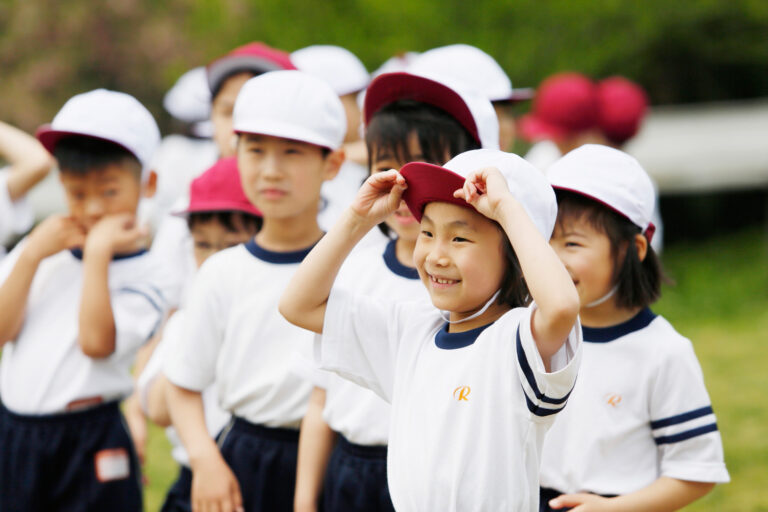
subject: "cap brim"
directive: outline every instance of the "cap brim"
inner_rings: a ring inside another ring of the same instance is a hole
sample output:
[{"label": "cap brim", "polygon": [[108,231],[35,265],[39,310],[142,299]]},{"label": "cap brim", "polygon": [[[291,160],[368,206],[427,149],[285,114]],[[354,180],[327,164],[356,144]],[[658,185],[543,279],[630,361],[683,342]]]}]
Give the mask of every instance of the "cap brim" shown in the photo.
[{"label": "cap brim", "polygon": [[425,77],[402,72],[384,74],[377,77],[371,82],[366,91],[364,105],[364,124],[368,125],[373,115],[387,105],[397,101],[408,100],[429,104],[447,112],[459,122],[472,136],[478,143],[482,145],[477,125],[468,105],[458,93],[449,87],[438,82]]},{"label": "cap brim", "polygon": [[120,143],[110,139],[92,135],[88,133],[72,131],[58,130],[52,128],[49,123],[38,128],[35,135],[38,140],[49,153],[53,153],[59,141],[67,137],[74,136],[85,137],[112,143],[122,148],[132,154],[143,166],[147,166],[136,154],[133,150]]},{"label": "cap brim", "polygon": [[251,72],[258,75],[270,71],[284,70],[286,68],[275,62],[263,57],[244,55],[238,56],[226,56],[212,63],[208,66],[206,75],[209,87],[212,93],[218,88],[224,78],[235,72]]},{"label": "cap brim", "polygon": [[561,140],[569,133],[561,127],[548,123],[532,114],[529,114],[522,117],[520,121],[520,126],[521,134],[526,140],[534,142],[544,139]]},{"label": "cap brim", "polygon": [[318,136],[314,131],[298,125],[267,119],[263,119],[248,123],[242,123],[234,128],[234,132],[238,134],[250,134],[263,135],[287,139],[310,144],[334,150],[338,149],[343,141],[336,143],[325,138]]},{"label": "cap brim", "polygon": [[174,211],[172,214],[178,216],[186,218],[189,214],[196,213],[231,211],[236,211],[260,217],[262,217],[262,213],[256,208],[243,205],[234,205],[230,202],[216,201],[208,201],[204,202],[199,202],[199,203],[181,210]]},{"label": "cap brim", "polygon": [[513,89],[509,96],[498,98],[491,99],[492,103],[518,103],[532,100],[535,95],[535,89],[531,88],[519,88],[517,89]]},{"label": "cap brim", "polygon": [[449,170],[439,166],[422,162],[411,162],[401,168],[400,173],[406,180],[407,187],[403,195],[403,199],[414,217],[420,222],[426,205],[431,202],[445,202],[468,208],[473,208],[469,203],[452,195],[455,191],[463,187],[465,178]]}]

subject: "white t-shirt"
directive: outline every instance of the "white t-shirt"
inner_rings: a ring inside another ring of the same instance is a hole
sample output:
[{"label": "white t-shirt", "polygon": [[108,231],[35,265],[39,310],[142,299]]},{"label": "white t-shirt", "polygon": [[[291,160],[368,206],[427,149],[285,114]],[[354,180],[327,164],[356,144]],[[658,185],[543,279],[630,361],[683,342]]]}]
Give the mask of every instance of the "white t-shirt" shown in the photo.
[{"label": "white t-shirt", "polygon": [[724,463],[722,444],[701,370],[690,341],[678,334],[666,320],[646,309],[624,324],[606,328],[583,328],[584,351],[578,384],[569,401],[569,406],[557,419],[547,436],[542,457],[541,485],[565,493],[586,491],[601,494],[624,494],[639,490],[662,476],[686,480],[708,482],[726,482],[730,479]]},{"label": "white t-shirt", "polygon": [[[196,267],[196,263],[194,259],[194,243],[185,218],[169,214],[167,214],[162,222],[155,236],[150,250],[163,267],[169,282],[173,287],[168,299],[171,307],[182,308],[185,303]],[[178,205],[180,210],[186,206],[187,199],[181,199]]]},{"label": "white t-shirt", "polygon": [[6,169],[0,169],[0,258],[5,254],[5,250],[4,246],[12,235],[18,235],[23,233],[33,226],[34,219],[33,211],[24,197],[16,201],[11,200],[7,186],[8,172]]},{"label": "white t-shirt", "polygon": [[[31,285],[23,327],[17,339],[5,345],[0,363],[0,386],[3,390],[2,401],[8,409],[21,414],[46,414],[63,412],[71,402],[97,397],[107,400],[123,398],[132,392],[133,386],[130,370],[137,349],[150,338],[161,321],[166,309],[163,278],[154,259],[146,251],[130,256],[118,257],[109,265],[109,289],[116,330],[116,350],[111,356],[101,359],[90,358],[81,351],[78,342],[78,320],[84,268],[78,251],[63,251],[43,260],[40,264]],[[0,281],[5,281],[27,241],[23,240],[3,261],[0,267]]]},{"label": "white t-shirt", "polygon": [[539,457],[543,437],[556,413],[563,408],[575,381],[580,353],[580,328],[575,326],[563,348],[551,359],[552,374],[546,372],[531,333],[530,324],[533,307],[512,309],[491,325],[463,333],[447,333],[445,322],[433,306],[415,302],[394,303],[357,295],[335,288],[331,293],[326,312],[322,341],[315,344],[315,355],[323,367],[372,389],[392,404],[388,458],[388,480],[393,502],[397,511],[479,511],[486,510],[527,511],[537,510]]},{"label": "white t-shirt", "polygon": [[[335,431],[341,434],[352,443],[364,445],[387,445],[389,433],[390,405],[372,391],[330,372],[322,372],[325,376],[326,401],[323,416],[327,424]],[[430,304],[428,292],[420,280],[416,269],[407,267],[398,261],[395,254],[395,241],[391,240],[386,246],[371,246],[354,253],[346,261],[334,284],[358,294],[380,297],[393,301],[420,300],[425,304]]]},{"label": "white t-shirt", "polygon": [[215,382],[218,387],[219,404],[225,410],[252,423],[272,427],[297,428],[306,411],[312,384],[294,372],[294,351],[310,358],[313,333],[299,328],[286,321],[278,311],[278,302],[287,284],[310,249],[286,253],[268,251],[252,242],[223,250],[210,257],[198,271],[186,309],[184,335],[168,348],[175,355],[164,362],[164,373],[171,382],[186,389],[202,391]]},{"label": "white t-shirt", "polygon": [[[168,347],[184,341],[174,341],[183,338],[184,318],[184,310],[177,310],[168,320],[163,328],[162,339],[155,349],[152,355],[138,379],[137,386],[141,400],[142,407],[146,412],[147,406],[147,394],[156,377],[161,374],[164,361],[174,357],[174,353],[168,351]],[[204,390],[202,396],[206,425],[209,432],[213,438],[226,426],[230,419],[230,415],[219,407],[215,383]],[[189,457],[174,427],[167,427],[166,434],[172,446],[172,456],[180,464],[189,466]]]}]

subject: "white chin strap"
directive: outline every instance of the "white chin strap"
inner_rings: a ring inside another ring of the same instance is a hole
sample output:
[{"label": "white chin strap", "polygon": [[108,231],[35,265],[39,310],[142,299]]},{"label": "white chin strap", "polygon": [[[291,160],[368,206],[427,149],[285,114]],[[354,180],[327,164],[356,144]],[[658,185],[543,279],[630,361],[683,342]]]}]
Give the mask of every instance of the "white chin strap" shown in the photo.
[{"label": "white chin strap", "polygon": [[440,311],[440,315],[447,323],[452,324],[457,324],[465,322],[476,318],[486,312],[490,306],[494,303],[500,294],[501,290],[497,290],[489,300],[485,304],[481,309],[470,316],[460,320],[454,321],[450,320],[450,313],[446,311]]},{"label": "white chin strap", "polygon": [[584,306],[585,307],[590,308],[598,306],[604,303],[614,296],[618,290],[619,286],[618,284],[612,288],[607,294],[600,298]]}]

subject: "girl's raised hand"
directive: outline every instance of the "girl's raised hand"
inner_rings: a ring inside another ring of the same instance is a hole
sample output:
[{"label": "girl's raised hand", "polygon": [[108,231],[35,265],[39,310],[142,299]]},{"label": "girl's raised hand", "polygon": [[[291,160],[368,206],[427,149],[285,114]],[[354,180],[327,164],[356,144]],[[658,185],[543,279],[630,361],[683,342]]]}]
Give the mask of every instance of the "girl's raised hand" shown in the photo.
[{"label": "girl's raised hand", "polygon": [[501,204],[511,196],[506,180],[497,168],[489,167],[472,172],[466,179],[463,188],[454,191],[454,197],[463,199],[474,207],[481,214],[493,220],[500,221],[501,217]]},{"label": "girl's raised hand", "polygon": [[392,169],[388,171],[375,173],[368,178],[363,184],[351,205],[352,210],[358,215],[376,224],[382,221],[399,207],[402,195],[407,186],[404,177],[396,170]]}]

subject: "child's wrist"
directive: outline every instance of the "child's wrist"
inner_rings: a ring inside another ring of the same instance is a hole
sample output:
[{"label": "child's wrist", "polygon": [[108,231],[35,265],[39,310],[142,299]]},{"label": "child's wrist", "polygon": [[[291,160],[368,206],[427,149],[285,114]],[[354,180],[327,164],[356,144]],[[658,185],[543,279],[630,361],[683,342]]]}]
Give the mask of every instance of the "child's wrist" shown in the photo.
[{"label": "child's wrist", "polygon": [[204,466],[210,466],[212,462],[216,462],[219,460],[225,463],[217,446],[212,441],[209,443],[205,443],[196,450],[189,450],[189,458],[190,468],[194,471]]},{"label": "child's wrist", "polygon": [[358,235],[362,238],[365,234],[378,224],[376,220],[364,215],[360,214],[350,207],[346,211],[342,218],[345,227],[353,236]]}]

